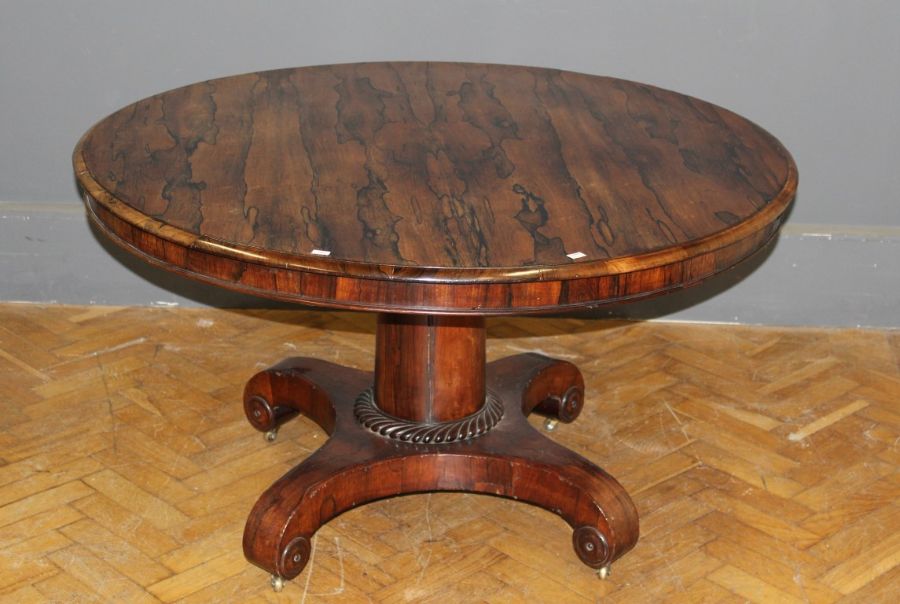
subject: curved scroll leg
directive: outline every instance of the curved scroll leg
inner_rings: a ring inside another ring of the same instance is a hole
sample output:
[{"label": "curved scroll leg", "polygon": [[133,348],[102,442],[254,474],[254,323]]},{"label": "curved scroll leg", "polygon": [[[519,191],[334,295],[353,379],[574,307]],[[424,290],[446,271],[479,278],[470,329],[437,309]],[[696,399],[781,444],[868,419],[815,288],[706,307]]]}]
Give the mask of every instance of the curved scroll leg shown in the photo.
[{"label": "curved scroll leg", "polygon": [[[351,408],[354,397],[372,385],[372,374],[314,358],[296,357],[286,360],[253,376],[245,388],[244,399],[245,412],[250,423],[260,431],[271,431],[301,412],[314,421],[330,435],[337,430],[351,431],[356,427]],[[270,487],[258,500],[247,521],[244,537],[244,551],[247,558],[259,566],[273,573],[273,587],[283,585],[283,578],[293,578],[307,562],[309,553],[309,540],[314,530],[303,538],[295,536],[287,548],[272,547],[278,536],[271,531],[273,525],[269,519],[278,503],[278,487],[291,483],[289,477],[301,474],[311,478],[324,472],[328,474],[330,465],[343,457],[343,452],[334,450],[340,443],[340,439],[329,439],[325,445]],[[298,503],[300,496],[285,491],[282,495],[292,503]],[[369,458],[364,455],[360,458],[363,463]],[[298,566],[296,573],[290,570]]]},{"label": "curved scroll leg", "polygon": [[243,400],[245,415],[252,426],[266,435],[267,440],[274,440],[274,436],[280,426],[301,413],[313,420],[328,433],[332,432],[335,419],[329,396],[350,386],[360,390],[371,384],[371,377],[366,373],[315,358],[295,357],[285,360],[253,376],[245,387]]},{"label": "curved scroll leg", "polygon": [[[586,481],[599,483],[603,494],[596,501],[605,518],[605,522],[568,522],[574,529],[573,546],[580,559],[589,566],[599,569],[601,578],[608,577],[610,563],[634,546],[639,536],[638,514],[632,500],[622,486],[612,477],[591,462],[535,432],[528,442],[540,447],[543,454],[554,456],[566,468],[580,467],[594,478]],[[526,416],[532,412],[548,417],[548,422],[555,419],[570,424],[581,413],[584,397],[584,380],[578,368],[571,363],[532,353],[503,358],[488,365],[489,386],[505,400],[521,402],[522,413]],[[532,452],[528,459],[535,459],[537,454]],[[555,424],[544,424],[550,431]]]},{"label": "curved scroll leg", "polygon": [[487,368],[492,390],[501,398],[505,412],[501,421],[483,436],[459,443],[431,445],[405,443],[379,436],[362,428],[353,415],[354,388],[343,388],[343,394],[332,396],[334,424],[331,438],[315,453],[276,482],[259,499],[248,520],[243,537],[246,558],[277,576],[288,580],[298,575],[309,560],[311,536],[327,521],[345,511],[374,500],[409,493],[436,491],[459,491],[492,494],[528,502],[561,515],[574,528],[573,543],[580,560],[594,568],[604,568],[635,545],[638,533],[636,509],[622,487],[599,467],[543,436],[529,425],[524,416],[548,398],[581,386],[580,374],[569,364],[531,355],[522,355],[527,370],[515,372],[516,362],[498,361]]},{"label": "curved scroll leg", "polygon": [[490,371],[495,383],[495,388],[507,389],[512,397],[522,393],[522,411],[526,416],[533,412],[545,417],[544,428],[548,431],[555,431],[558,422],[571,423],[576,419],[582,410],[584,397],[584,382],[581,373],[575,365],[566,361],[557,360],[535,353],[529,353],[509,357],[490,363]]},{"label": "curved scroll leg", "polygon": [[[340,427],[322,447],[276,482],[260,497],[247,520],[243,540],[244,552],[247,559],[276,576],[291,579],[300,573],[309,560],[311,539],[317,529],[339,513],[377,498],[370,495],[381,474],[375,467],[379,443],[372,443],[373,447],[364,446],[366,440],[380,439],[350,425],[347,433]],[[363,442],[354,442],[362,436]]]}]

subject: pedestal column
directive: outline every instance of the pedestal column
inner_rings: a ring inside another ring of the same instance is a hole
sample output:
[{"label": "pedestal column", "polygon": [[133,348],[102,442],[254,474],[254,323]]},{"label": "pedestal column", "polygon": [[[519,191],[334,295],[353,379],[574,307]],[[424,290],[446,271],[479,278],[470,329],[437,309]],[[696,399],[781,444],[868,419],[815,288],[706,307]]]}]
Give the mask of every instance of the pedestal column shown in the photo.
[{"label": "pedestal column", "polygon": [[429,424],[451,421],[471,415],[481,409],[485,402],[485,326],[483,317],[379,314],[377,328],[374,396],[376,405],[384,412],[398,418]]}]

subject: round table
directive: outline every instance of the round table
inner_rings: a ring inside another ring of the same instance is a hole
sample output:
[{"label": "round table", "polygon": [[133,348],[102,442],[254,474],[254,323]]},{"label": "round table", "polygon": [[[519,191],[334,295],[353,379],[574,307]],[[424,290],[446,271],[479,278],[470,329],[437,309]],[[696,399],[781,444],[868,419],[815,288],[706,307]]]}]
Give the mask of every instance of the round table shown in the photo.
[{"label": "round table", "polygon": [[574,550],[584,563],[603,572],[638,541],[638,517],[633,503],[619,483],[597,466],[534,430],[525,418],[535,412],[554,421],[572,422],[582,409],[584,382],[575,365],[536,354],[522,354],[485,364],[485,315],[564,311],[644,298],[695,284],[751,255],[775,236],[796,193],[797,169],[788,152],[766,131],[734,113],[692,97],[634,82],[549,69],[481,64],[407,62],[333,65],[260,72],[197,83],[139,101],[102,120],[81,139],[74,153],[75,172],[92,222],[115,242],[150,263],[222,287],[310,305],[379,312],[374,374],[310,358],[291,358],[250,378],[243,397],[248,421],[272,440],[279,425],[302,412],[331,434],[326,444],[272,485],[254,506],[246,525],[243,548],[249,560],[272,573],[274,586],[298,575],[309,559],[311,537],[322,524],[344,511],[372,500],[406,493],[451,490],[493,494],[529,502],[561,515],[572,526]]}]

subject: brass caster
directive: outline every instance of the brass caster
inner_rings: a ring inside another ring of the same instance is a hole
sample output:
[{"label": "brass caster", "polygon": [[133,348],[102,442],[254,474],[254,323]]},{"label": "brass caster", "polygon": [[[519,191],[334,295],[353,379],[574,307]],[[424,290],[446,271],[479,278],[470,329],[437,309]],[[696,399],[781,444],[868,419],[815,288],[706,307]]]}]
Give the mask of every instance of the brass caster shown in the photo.
[{"label": "brass caster", "polygon": [[270,582],[272,588],[274,592],[282,592],[284,585],[284,579],[277,575],[272,575]]},{"label": "brass caster", "polygon": [[596,570],[597,576],[602,580],[607,580],[611,573],[611,566],[607,565],[600,568]]},{"label": "brass caster", "polygon": [[545,418],[543,426],[547,432],[551,432],[555,431],[557,427],[559,422],[556,418]]},{"label": "brass caster", "polygon": [[264,436],[264,437],[267,442],[273,442],[276,440],[278,431],[277,429],[278,428],[267,431]]}]

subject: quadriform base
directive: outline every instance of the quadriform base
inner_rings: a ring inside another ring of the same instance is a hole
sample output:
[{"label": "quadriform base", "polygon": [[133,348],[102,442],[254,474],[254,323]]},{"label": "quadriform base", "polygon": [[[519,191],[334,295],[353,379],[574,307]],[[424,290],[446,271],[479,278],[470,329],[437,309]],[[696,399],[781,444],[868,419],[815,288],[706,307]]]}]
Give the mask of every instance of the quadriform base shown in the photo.
[{"label": "quadriform base", "polygon": [[[610,564],[636,544],[639,520],[633,503],[619,483],[596,465],[550,440],[525,420],[532,411],[561,422],[573,422],[582,408],[584,386],[581,374],[573,364],[535,354],[516,355],[485,365],[483,353],[462,356],[473,364],[457,363],[455,374],[444,379],[433,371],[443,363],[445,348],[484,348],[482,320],[428,317],[412,319],[389,315],[380,319],[377,349],[392,358],[376,361],[376,375],[312,358],[292,358],[255,375],[245,387],[244,406],[249,421],[256,429],[269,434],[297,414],[307,415],[331,436],[321,448],[278,480],[262,495],[251,512],[244,533],[244,553],[250,561],[273,574],[275,587],[298,575],[309,560],[311,538],[318,528],[340,513],[374,500],[410,493],[457,491],[490,494],[531,503],[560,515],[573,528],[574,551],[584,563],[606,575]],[[471,414],[441,419],[405,418],[383,411],[373,394],[384,390],[382,381],[392,379],[407,391],[427,394],[435,389],[427,384],[409,385],[417,381],[459,382],[464,389],[479,380],[464,379],[469,372],[484,374],[482,404]],[[419,373],[397,359],[408,352],[425,365]],[[457,330],[445,343],[446,330]]]}]

